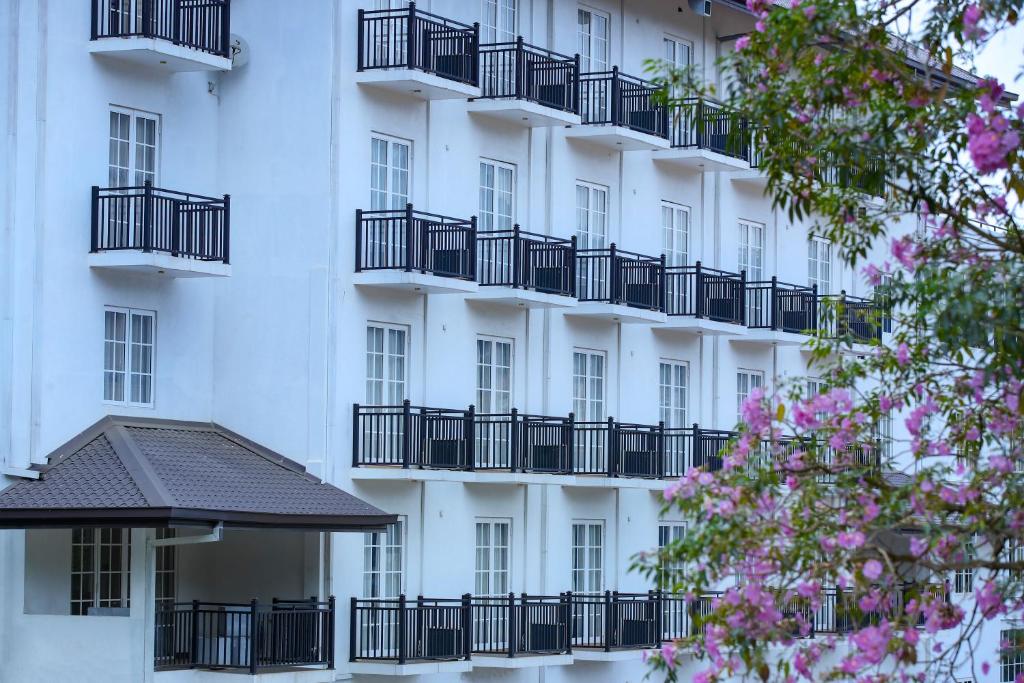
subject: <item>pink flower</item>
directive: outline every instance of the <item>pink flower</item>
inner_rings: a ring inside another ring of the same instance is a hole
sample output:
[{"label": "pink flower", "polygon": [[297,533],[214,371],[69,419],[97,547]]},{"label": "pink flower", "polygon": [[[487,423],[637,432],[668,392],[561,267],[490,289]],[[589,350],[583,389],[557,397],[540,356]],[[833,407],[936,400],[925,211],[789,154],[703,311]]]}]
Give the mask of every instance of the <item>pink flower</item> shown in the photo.
[{"label": "pink flower", "polygon": [[919,557],[927,551],[928,547],[928,543],[926,540],[919,537],[912,537],[910,541],[910,550],[912,555]]},{"label": "pink flower", "polygon": [[891,247],[892,255],[908,270],[913,270],[916,266],[917,247],[914,244],[910,236],[906,236],[893,240]]},{"label": "pink flower", "polygon": [[883,565],[877,560],[871,559],[863,564],[862,571],[865,577],[871,581],[877,580],[881,575],[883,571]]},{"label": "pink flower", "polygon": [[[968,151],[975,166],[984,175],[1007,167],[1007,155],[1019,146],[1020,140],[1018,133],[1010,127],[1009,121],[1000,113],[990,111],[985,118],[973,113],[967,116]],[[982,96],[982,108],[993,108],[991,92]]]},{"label": "pink flower", "polygon": [[750,40],[749,36],[744,35],[737,39],[735,45],[735,50],[740,51],[746,48],[749,44]]},{"label": "pink flower", "polygon": [[906,367],[909,362],[909,346],[905,343],[901,343],[898,348],[896,356],[898,364],[902,367]]},{"label": "pink flower", "polygon": [[803,12],[805,16],[808,20],[812,20],[816,15],[816,5],[808,5],[803,8]]},{"label": "pink flower", "polygon": [[979,27],[978,23],[982,16],[983,12],[981,8],[978,4],[971,4],[965,9],[963,17],[964,35],[969,40],[980,40],[985,38],[988,33]]}]

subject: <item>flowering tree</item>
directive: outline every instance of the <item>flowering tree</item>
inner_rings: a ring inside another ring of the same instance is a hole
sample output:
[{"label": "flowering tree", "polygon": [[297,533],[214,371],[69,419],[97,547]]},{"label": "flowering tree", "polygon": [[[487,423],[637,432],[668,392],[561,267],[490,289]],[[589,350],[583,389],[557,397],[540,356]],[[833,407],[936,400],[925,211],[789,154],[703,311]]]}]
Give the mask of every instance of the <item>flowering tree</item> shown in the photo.
[{"label": "flowering tree", "polygon": [[[773,395],[754,392],[742,408],[741,434],[725,451],[719,471],[692,470],[665,491],[665,505],[693,520],[685,538],[637,559],[637,566],[687,602],[692,626],[684,638],[665,646],[652,665],[674,680],[686,654],[695,657],[699,683],[742,675],[758,680],[930,681],[988,675],[999,653],[977,651],[981,632],[997,619],[1024,615],[1024,462],[1021,396],[1024,377],[1024,253],[1018,201],[1024,195],[1019,145],[1024,105],[1014,111],[1002,84],[960,70],[991,37],[1016,21],[1020,1],[922,3],[917,0],[793,0],[785,9],[763,0],[746,0],[757,24],[724,61],[736,76],[730,93],[695,84],[689,73],[657,65],[668,91],[720,97],[747,120],[765,158],[760,162],[774,206],[814,223],[814,232],[838,245],[842,257],[886,293],[893,334],[862,358],[837,352],[853,339],[814,340],[814,361],[829,366],[828,389],[814,396],[790,386]],[[950,599],[948,583],[959,576],[973,583],[970,600]],[[904,424],[906,437],[890,441],[879,428],[895,415]],[[918,228],[894,235],[891,227],[909,216]],[[881,262],[866,262],[881,242],[891,256]],[[827,614],[832,633],[808,639]],[[864,190],[884,186],[884,200],[866,200]]]}]

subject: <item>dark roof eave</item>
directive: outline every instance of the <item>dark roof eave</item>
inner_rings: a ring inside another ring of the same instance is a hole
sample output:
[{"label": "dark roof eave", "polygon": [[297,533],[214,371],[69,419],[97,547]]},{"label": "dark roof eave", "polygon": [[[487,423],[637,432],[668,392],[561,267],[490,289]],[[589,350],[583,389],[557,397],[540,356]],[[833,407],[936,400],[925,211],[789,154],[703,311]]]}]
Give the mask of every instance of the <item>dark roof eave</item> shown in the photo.
[{"label": "dark roof eave", "polygon": [[386,525],[397,521],[397,514],[339,516],[331,515],[294,515],[237,511],[202,510],[177,508],[47,508],[43,509],[0,509],[0,529],[61,528],[87,527],[158,528],[182,526],[211,527],[219,523],[229,528],[349,532],[376,531],[383,530]]}]

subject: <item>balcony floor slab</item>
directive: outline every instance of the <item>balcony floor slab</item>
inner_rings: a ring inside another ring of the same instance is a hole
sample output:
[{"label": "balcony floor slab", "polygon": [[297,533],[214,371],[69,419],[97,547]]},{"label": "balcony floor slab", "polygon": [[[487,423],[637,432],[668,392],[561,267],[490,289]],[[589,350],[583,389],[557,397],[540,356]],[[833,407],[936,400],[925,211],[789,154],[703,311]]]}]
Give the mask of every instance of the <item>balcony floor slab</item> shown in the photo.
[{"label": "balcony floor slab", "polygon": [[355,73],[355,82],[364,87],[380,89],[427,101],[432,100],[463,99],[479,97],[480,93],[479,87],[456,81],[415,69],[373,69]]},{"label": "balcony floor slab", "polygon": [[545,106],[531,101],[519,99],[488,99],[471,100],[468,104],[468,111],[474,115],[491,118],[528,128],[559,126],[581,126],[581,117],[577,114]]},{"label": "balcony floor slab", "polygon": [[625,488],[660,491],[666,487],[666,481],[655,479],[612,477],[601,475],[580,475],[534,472],[510,472],[506,470],[480,470],[476,471],[410,468],[406,469],[398,466],[361,466],[350,469],[352,481],[382,481],[405,482],[435,481],[458,482],[481,485],[552,485],[577,488]]},{"label": "balcony floor slab", "polygon": [[673,148],[668,150],[656,151],[653,155],[653,159],[657,162],[697,172],[742,171],[747,171],[750,167],[747,161],[721,153],[701,148]]},{"label": "balcony floor slab", "polygon": [[671,147],[667,139],[634,130],[623,126],[605,125],[582,125],[570,128],[566,130],[565,136],[570,139],[598,146],[615,151],[667,150]]},{"label": "balcony floor slab", "polygon": [[354,662],[349,664],[349,669],[352,674],[360,676],[414,676],[444,673],[463,673],[471,671],[473,667],[472,661],[463,661],[418,662],[401,664],[390,662]]},{"label": "balcony floor slab", "polygon": [[644,651],[647,650],[653,653],[654,650],[647,648],[613,650],[609,652],[599,649],[594,649],[574,648],[572,654],[575,661],[606,662],[637,661],[642,660]]},{"label": "balcony floor slab", "polygon": [[661,324],[666,322],[667,318],[666,314],[658,311],[636,308],[620,304],[613,304],[598,302],[580,302],[576,307],[566,312],[567,315],[603,320],[613,323],[636,324]]},{"label": "balcony floor slab", "polygon": [[704,318],[697,318],[693,316],[668,316],[665,324],[658,327],[658,331],[678,331],[697,335],[716,336],[735,336],[742,337],[748,335],[748,328],[742,325],[717,321]]},{"label": "balcony floor slab", "polygon": [[766,329],[748,329],[747,334],[743,336],[730,339],[730,341],[735,343],[768,344],[780,346],[804,346],[812,337],[803,334]]},{"label": "balcony floor slab", "polygon": [[353,282],[356,286],[365,287],[375,287],[383,289],[406,291],[416,294],[427,293],[439,294],[450,293],[474,294],[478,292],[478,284],[472,281],[455,278],[444,277],[428,273],[410,272],[399,270],[370,270],[353,274]]},{"label": "balcony floor slab", "polygon": [[153,677],[154,683],[229,683],[239,681],[244,678],[252,683],[329,683],[335,680],[335,672],[321,667],[314,669],[293,669],[274,671],[262,671],[253,676],[246,671],[232,670],[220,670],[184,669],[156,671]]},{"label": "balcony floor slab", "polygon": [[579,302],[573,297],[540,292],[533,290],[508,287],[492,286],[481,286],[476,293],[467,297],[467,301],[525,308],[542,309],[565,308],[575,308]]},{"label": "balcony floor slab", "polygon": [[519,655],[512,657],[497,655],[474,655],[472,661],[474,669],[482,668],[505,669],[516,669],[571,665],[574,660],[573,656],[568,654],[561,654],[557,655]]},{"label": "balcony floor slab", "polygon": [[88,49],[90,53],[169,73],[195,71],[230,71],[232,67],[231,59],[199,50],[178,45],[166,40],[142,37],[127,37],[123,38],[111,37],[90,41]]},{"label": "balcony floor slab", "polygon": [[226,277],[231,275],[231,265],[218,261],[207,261],[173,256],[163,252],[147,252],[132,250],[119,250],[87,254],[89,268],[146,274],[174,278]]},{"label": "balcony floor slab", "polygon": [[756,168],[751,168],[748,170],[740,171],[729,174],[729,180],[736,184],[763,189],[767,187],[768,181],[767,175],[762,169]]}]

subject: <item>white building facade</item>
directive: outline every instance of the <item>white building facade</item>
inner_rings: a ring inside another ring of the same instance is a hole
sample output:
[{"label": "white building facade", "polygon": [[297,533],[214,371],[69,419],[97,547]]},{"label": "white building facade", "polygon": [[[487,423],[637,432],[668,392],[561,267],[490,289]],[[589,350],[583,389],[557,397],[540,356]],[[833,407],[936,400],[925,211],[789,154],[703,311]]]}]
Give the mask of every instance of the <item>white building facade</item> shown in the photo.
[{"label": "white building facade", "polygon": [[[3,134],[0,212],[0,460],[8,486],[37,481],[83,430],[112,414],[129,433],[152,420],[218,425],[398,518],[386,526],[224,522],[225,530],[32,523],[0,533],[0,681],[134,681],[221,680],[225,666],[272,680],[401,680],[641,681],[647,670],[640,653],[687,628],[685,609],[652,593],[654,586],[629,569],[631,556],[685,533],[685,520],[660,515],[664,481],[695,465],[709,465],[737,419],[738,404],[754,387],[813,380],[802,330],[817,327],[822,296],[842,296],[868,310],[872,291],[807,225],[773,210],[756,166],[758,146],[735,119],[708,104],[671,111],[656,102],[643,78],[647,58],[694,65],[705,79],[723,84],[715,62],[753,23],[743,6],[726,0],[699,7],[651,0],[430,0],[415,4],[381,1],[12,0],[0,10]],[[851,317],[845,329],[867,340],[884,332]],[[291,622],[278,599],[304,602]]]}]

